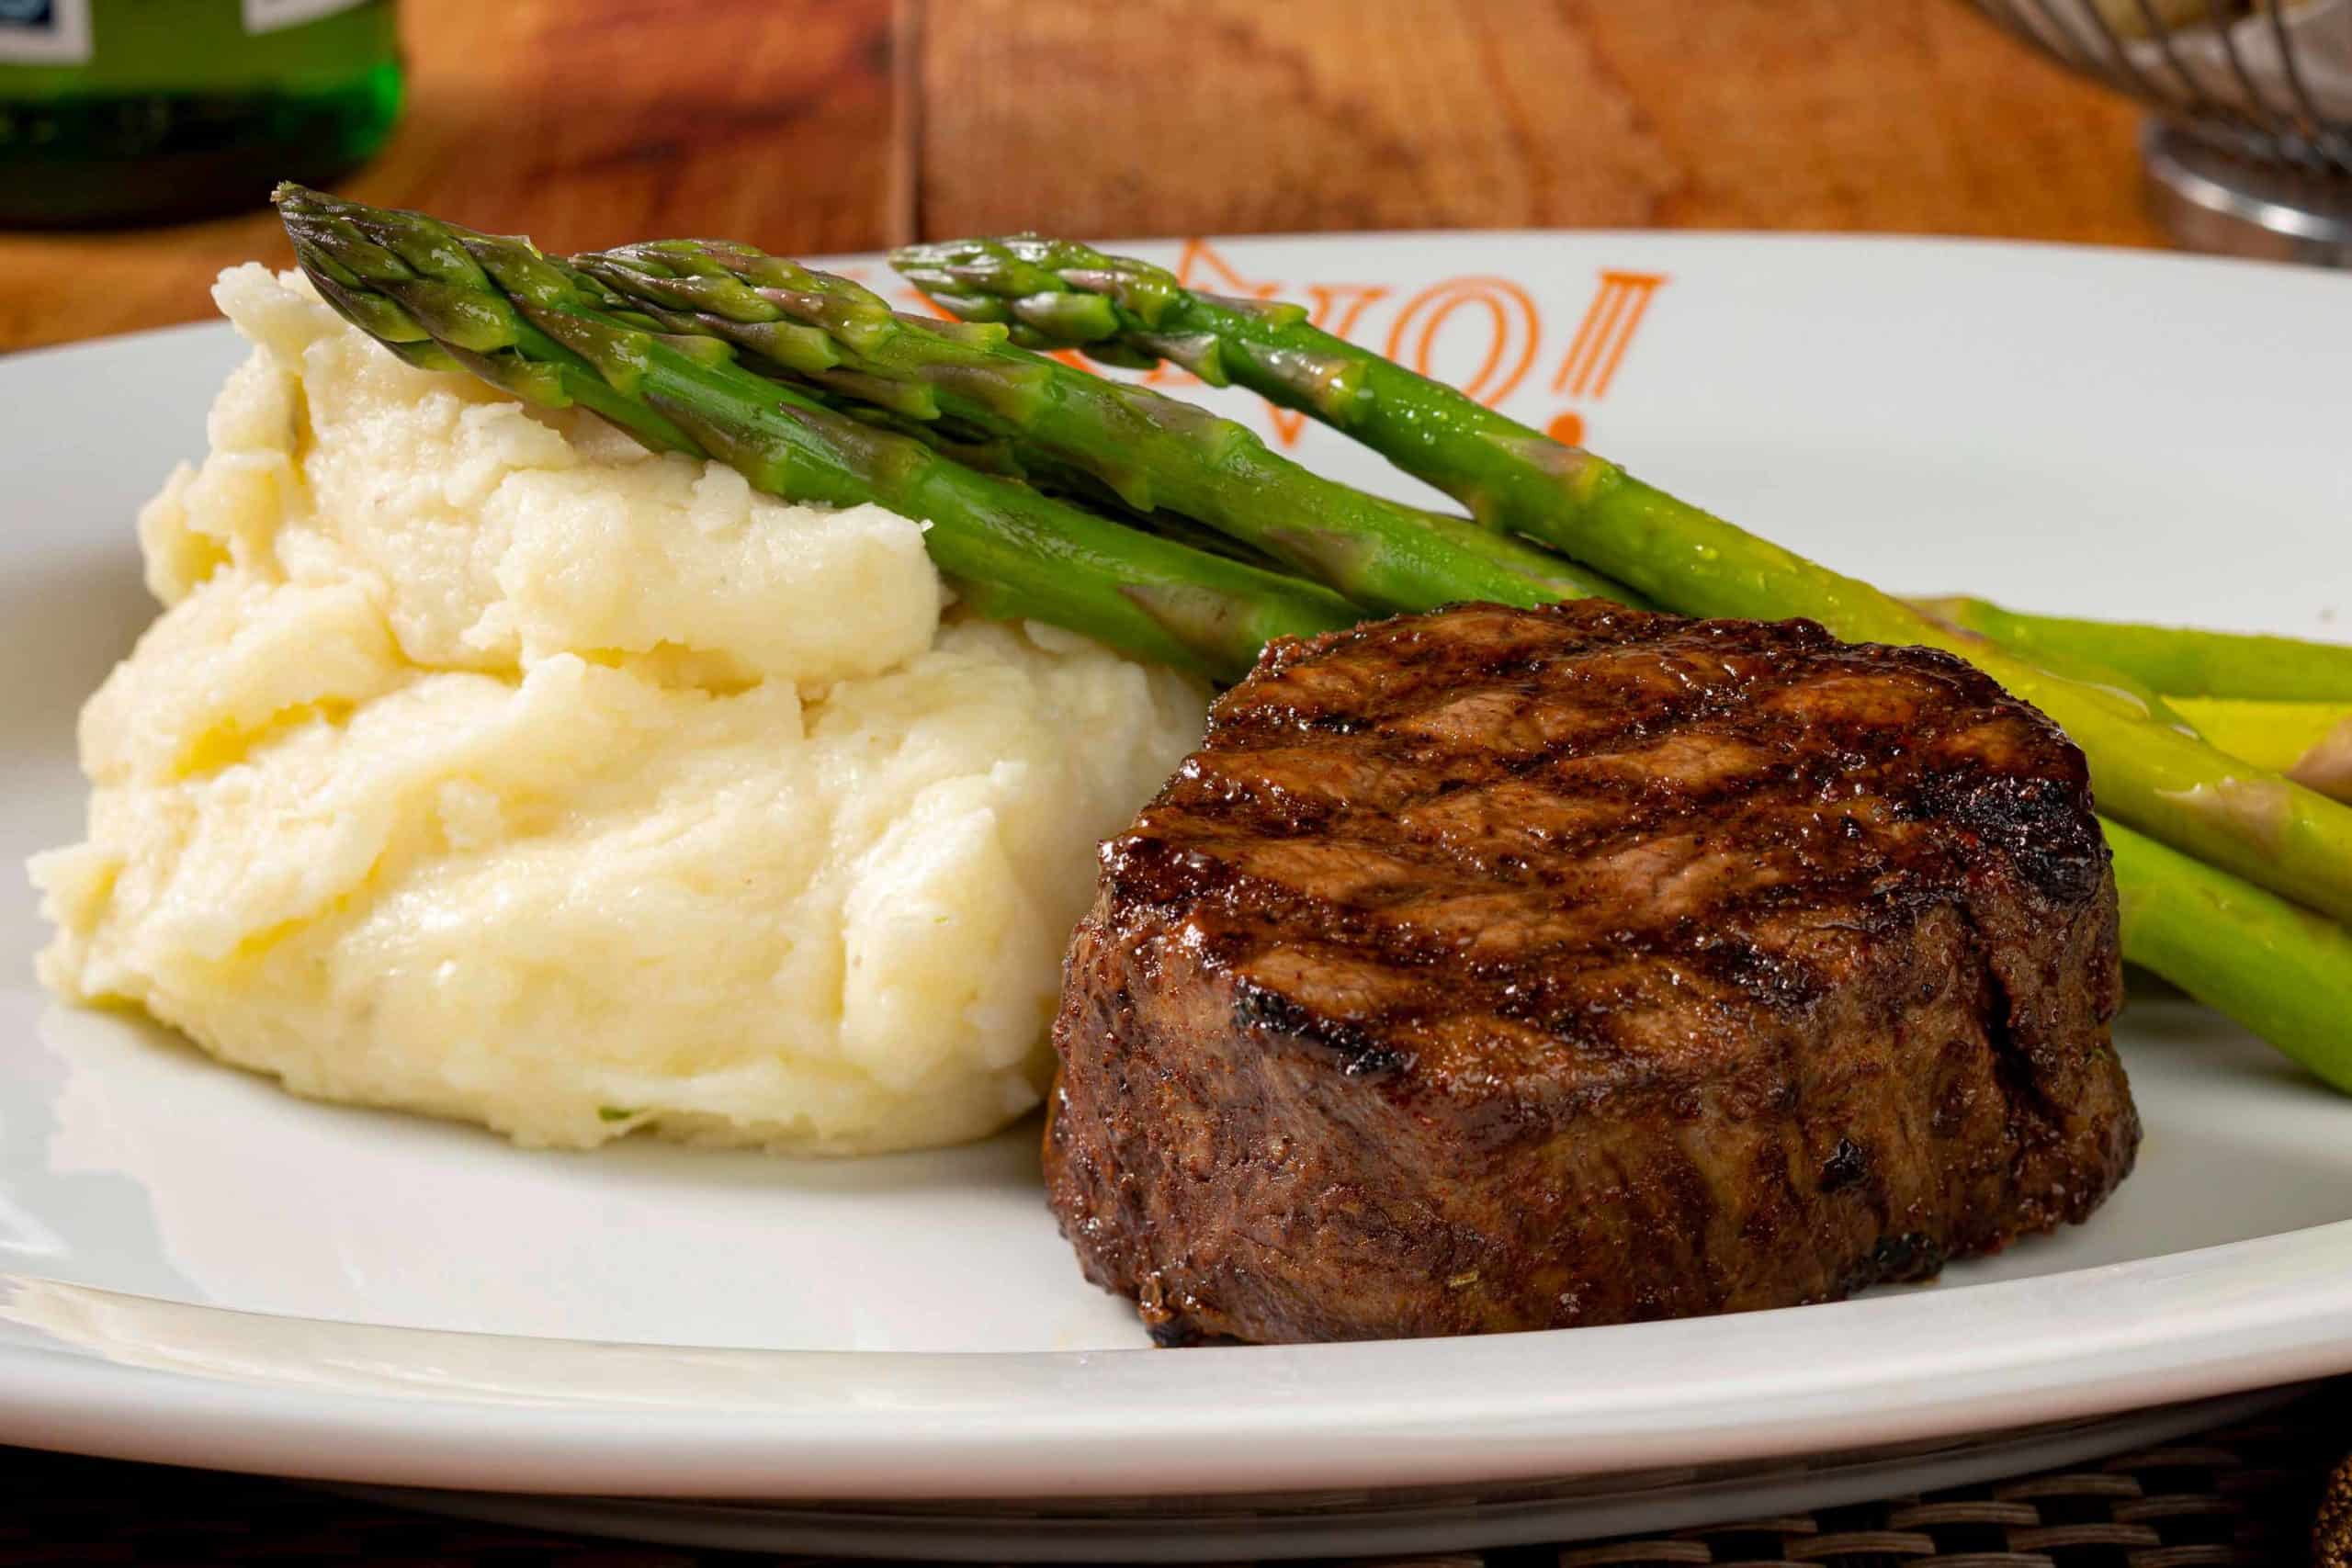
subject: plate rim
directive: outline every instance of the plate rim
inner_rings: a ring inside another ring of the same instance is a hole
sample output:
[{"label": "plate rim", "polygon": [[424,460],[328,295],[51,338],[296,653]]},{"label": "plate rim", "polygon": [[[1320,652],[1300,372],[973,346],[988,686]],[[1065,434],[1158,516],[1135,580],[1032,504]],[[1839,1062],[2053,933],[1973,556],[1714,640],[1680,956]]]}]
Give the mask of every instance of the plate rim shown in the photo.
[{"label": "plate rim", "polygon": [[[325,1322],[179,1303],[0,1273],[0,1442],[315,1479],[452,1489],[677,1497],[847,1498],[1134,1495],[1143,1468],[1159,1495],[1474,1483],[1740,1462],[2107,1416],[2352,1372],[2352,1219],[2287,1233],[2087,1269],[1726,1316],[1486,1337],[1301,1346],[994,1353],[695,1348]],[[1524,1391],[1586,1360],[1669,1357],[1690,1375],[1674,1398],[1657,1399],[1653,1381],[1598,1400]],[[1826,1378],[1780,1370],[1833,1364],[1853,1331],[1908,1348],[1899,1361]],[[112,1340],[80,1346],[41,1325],[60,1302],[117,1319]],[[465,1389],[455,1366],[482,1349],[535,1362],[532,1371]],[[719,1411],[692,1403],[716,1378],[737,1386],[771,1380],[778,1396]],[[435,1370],[429,1381],[387,1376],[401,1365]]]},{"label": "plate rim", "polygon": [[1340,1508],[1200,1510],[1188,1498],[1155,1514],[1146,1499],[1117,1498],[1092,1515],[1035,1508],[1030,1499],[1001,1509],[980,1501],[966,1512],[935,1503],[889,1511],[833,1505],[433,1492],[325,1483],[363,1500],[489,1521],[696,1547],[939,1562],[1193,1563],[1305,1558],[1358,1560],[1553,1544],[1636,1533],[1649,1535],[1804,1508],[1828,1508],[2076,1465],[2250,1420],[2307,1395],[2305,1384],[1893,1452],[1787,1459],[1753,1469],[1671,1472],[1623,1492],[1602,1489],[1565,1496],[1413,1500],[1348,1492]]}]

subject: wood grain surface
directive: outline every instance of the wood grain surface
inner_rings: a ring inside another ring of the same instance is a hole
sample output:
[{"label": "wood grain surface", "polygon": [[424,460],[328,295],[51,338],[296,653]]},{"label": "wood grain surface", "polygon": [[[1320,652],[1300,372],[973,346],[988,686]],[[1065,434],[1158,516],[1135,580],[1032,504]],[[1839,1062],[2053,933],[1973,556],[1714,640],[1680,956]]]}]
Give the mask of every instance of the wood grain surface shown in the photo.
[{"label": "wood grain surface", "polygon": [[[1430,227],[1649,226],[1941,232],[2123,243],[2157,243],[2140,207],[2131,107],[2026,54],[1952,0],[405,0],[412,102],[388,152],[344,188],[568,248],[675,232],[724,233],[799,254],[869,248],[911,237],[1035,226],[1094,236]],[[266,212],[243,219],[99,235],[0,234],[0,350],[58,342],[204,316],[208,282],[224,264],[288,256]]]}]

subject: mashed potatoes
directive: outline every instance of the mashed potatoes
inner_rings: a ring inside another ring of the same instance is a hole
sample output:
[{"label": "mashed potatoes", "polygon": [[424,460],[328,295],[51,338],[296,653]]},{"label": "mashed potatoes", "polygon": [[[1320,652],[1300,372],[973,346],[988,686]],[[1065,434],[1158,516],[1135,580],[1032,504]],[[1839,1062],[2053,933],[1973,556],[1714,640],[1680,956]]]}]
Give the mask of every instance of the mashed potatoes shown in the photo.
[{"label": "mashed potatoes", "polygon": [[215,298],[257,348],[219,396],[203,467],[178,471],[140,519],[150,584],[168,608],[84,712],[81,757],[94,785],[87,840],[33,863],[58,932],[40,974],[69,998],[133,1002],[227,1060],[277,1075],[295,1091],[478,1120],[527,1145],[589,1145],[640,1127],[694,1141],[846,1153],[938,1144],[984,1134],[1036,1102],[1063,942],[1091,892],[1094,840],[1118,828],[1198,739],[1204,695],[1186,682],[1054,630],[942,617],[943,592],[914,523],[872,507],[832,513],[778,504],[722,467],[649,455],[589,417],[537,414],[465,378],[409,368],[345,326],[301,285],[251,265],[224,275]]}]

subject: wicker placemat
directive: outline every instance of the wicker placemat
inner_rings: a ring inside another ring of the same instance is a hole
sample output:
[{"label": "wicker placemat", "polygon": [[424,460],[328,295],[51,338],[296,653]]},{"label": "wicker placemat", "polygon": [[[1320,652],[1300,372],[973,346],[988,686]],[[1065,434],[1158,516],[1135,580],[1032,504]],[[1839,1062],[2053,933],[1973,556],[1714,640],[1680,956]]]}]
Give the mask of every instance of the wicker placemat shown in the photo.
[{"label": "wicker placemat", "polygon": [[[2352,1568],[2352,1456],[2348,1456],[2329,1478],[2313,1532],[2313,1559],[2316,1568]],[[2352,1404],[2352,1385],[2338,1385],[2337,1416],[2343,1416],[2342,1406]]]},{"label": "wicker placemat", "polygon": [[[1984,1485],[1648,1538],[1396,1560],[1394,1568],[1619,1568],[1803,1562],[1839,1568],[2201,1568],[2208,1564],[2352,1568],[2352,1380],[2332,1383],[2267,1418],[2091,1465]],[[380,1568],[687,1568],[785,1560],[591,1540],[407,1513],[287,1483],[0,1449],[0,1563],[361,1564]]]}]

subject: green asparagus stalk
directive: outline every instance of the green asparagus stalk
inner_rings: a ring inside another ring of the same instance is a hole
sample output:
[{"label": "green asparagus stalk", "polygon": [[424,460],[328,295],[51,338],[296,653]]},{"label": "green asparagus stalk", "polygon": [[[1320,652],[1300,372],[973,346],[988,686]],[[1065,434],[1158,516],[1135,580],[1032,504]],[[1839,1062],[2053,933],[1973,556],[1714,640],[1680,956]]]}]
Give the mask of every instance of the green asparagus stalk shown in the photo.
[{"label": "green asparagus stalk", "polygon": [[411,362],[434,368],[464,368],[541,407],[588,407],[652,447],[724,460],[762,491],[788,500],[839,505],[876,502],[928,524],[926,547],[982,615],[1035,618],[1085,633],[1136,655],[1228,678],[1245,671],[1270,637],[1317,633],[1354,623],[1354,606],[1317,587],[1136,532],[1017,484],[965,468],[916,441],[848,417],[742,368],[723,342],[648,332],[521,239],[482,235],[413,213],[370,208],[288,184],[275,197],[299,260],[323,297],[355,324]]},{"label": "green asparagus stalk", "polygon": [[1649,485],[1599,456],[1555,442],[1452,389],[1313,327],[1297,306],[1216,298],[1188,290],[1167,270],[1060,241],[1028,236],[908,247],[893,255],[901,271],[947,310],[970,321],[1006,324],[1016,342],[1082,347],[1117,361],[1172,359],[1213,384],[1239,384],[1334,425],[1465,504],[1482,522],[1548,543],[1674,611],[1708,616],[1810,616],[1849,640],[1936,646],[1969,660],[2063,725],[2090,758],[2102,808],[2141,832],[2339,919],[2352,919],[2352,808],[2214,750],[2117,693],[2052,673],[1872,588],[1758,537]]},{"label": "green asparagus stalk", "polygon": [[[845,416],[921,440],[952,459],[988,473],[1019,480],[1131,526],[1206,551],[1283,574],[1295,570],[1232,536],[1222,534],[1174,511],[1138,512],[1108,485],[1091,474],[1059,462],[1034,446],[977,431],[950,419],[924,420],[905,415],[802,380],[778,367],[754,359],[747,363],[760,374],[780,379]],[[1428,525],[1442,531],[1476,526],[1441,513],[1414,511]],[[1454,600],[1476,596],[1468,583]],[[647,320],[655,330],[669,332],[668,324]]]},{"label": "green asparagus stalk", "polygon": [[[817,386],[755,357],[745,364],[765,378],[779,379],[842,416],[921,441],[946,457],[984,473],[1016,480],[1132,527],[1283,575],[1294,575],[1286,566],[1239,541],[1171,512],[1136,513],[1106,485],[1086,473],[1055,462],[1035,448],[976,430],[951,419],[924,420],[909,416]],[[670,327],[647,316],[643,322],[650,330],[666,333]],[[602,292],[601,286],[582,274],[580,280]],[[615,298],[616,313],[634,316]]]},{"label": "green asparagus stalk", "polygon": [[2034,615],[2013,611],[1976,597],[1915,598],[1914,604],[1930,615],[1989,638],[2021,657],[2041,662],[2074,657],[2129,674],[2150,688],[2179,697],[2211,697],[2286,702],[2331,702],[2352,707],[2352,644]]},{"label": "green asparagus stalk", "polygon": [[2352,801],[2352,710],[2339,703],[2269,702],[2223,698],[2183,697],[2172,704],[2215,747],[2283,773],[2332,798]]},{"label": "green asparagus stalk", "polygon": [[2124,954],[2254,1032],[2338,1089],[2352,1093],[2352,931],[2110,821],[2105,824],[2120,895],[2120,924]]},{"label": "green asparagus stalk", "polygon": [[674,333],[718,337],[831,393],[865,400],[909,419],[949,418],[1007,440],[1024,467],[1089,475],[1138,513],[1175,513],[1224,533],[1380,613],[1411,612],[1471,598],[1529,605],[1594,594],[1631,602],[1631,592],[1522,540],[1338,485],[1276,454],[1246,427],[1143,388],[1105,379],[1011,344],[1001,325],[959,325],[899,312],[859,284],[738,243],[665,240],[573,257],[571,264]]}]

